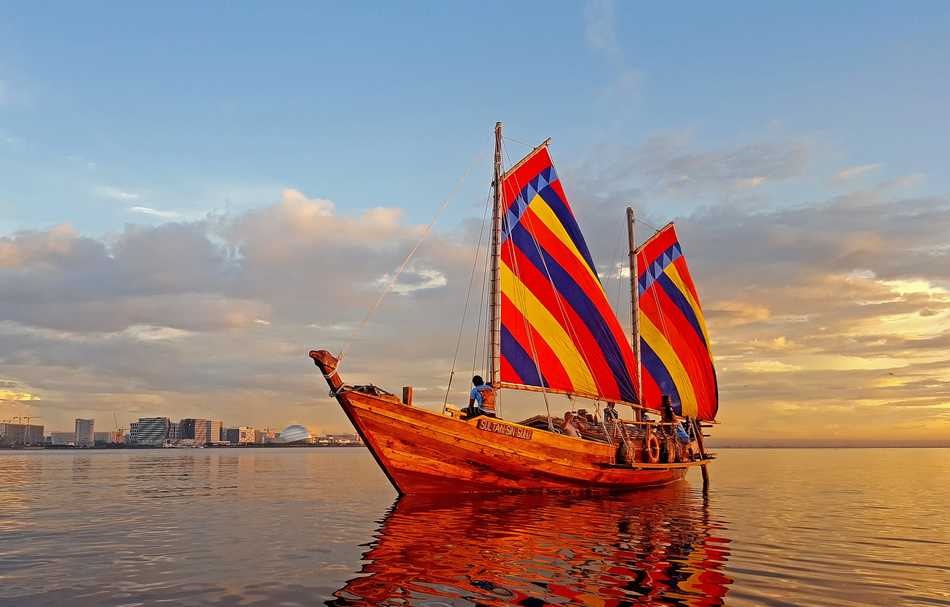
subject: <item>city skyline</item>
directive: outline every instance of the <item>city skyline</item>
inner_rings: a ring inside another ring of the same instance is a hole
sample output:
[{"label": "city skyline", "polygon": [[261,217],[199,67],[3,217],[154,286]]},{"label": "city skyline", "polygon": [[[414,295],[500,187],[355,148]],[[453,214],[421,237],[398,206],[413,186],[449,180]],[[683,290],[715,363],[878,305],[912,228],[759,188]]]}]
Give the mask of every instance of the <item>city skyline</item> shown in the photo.
[{"label": "city skyline", "polygon": [[[27,6],[0,19],[0,419],[31,415],[49,428],[66,428],[77,418],[132,420],[161,411],[175,420],[209,413],[259,427],[298,423],[317,433],[352,431],[307,357],[309,348],[348,349],[344,369],[349,382],[378,384],[392,393],[412,384],[417,404],[442,407],[491,171],[490,131],[498,119],[506,123],[506,165],[550,135],[552,156],[618,317],[629,325],[629,303],[625,303],[623,209],[633,204],[643,222],[641,236],[674,219],[706,312],[721,399],[717,442],[934,443],[950,438],[950,183],[942,153],[950,131],[944,106],[950,17],[938,2],[896,6],[835,5],[692,7],[653,7],[593,2],[550,9],[549,3],[441,8],[288,5],[280,16],[180,5],[169,11],[144,6],[62,7],[62,19],[50,20],[44,8]],[[378,313],[354,338],[380,291],[446,200],[450,204]],[[449,402],[464,406],[474,358],[476,302],[470,310]],[[517,422],[544,409],[536,395],[500,393],[500,414]],[[542,14],[547,21],[533,37],[524,35]],[[555,415],[571,407],[555,397]]]}]

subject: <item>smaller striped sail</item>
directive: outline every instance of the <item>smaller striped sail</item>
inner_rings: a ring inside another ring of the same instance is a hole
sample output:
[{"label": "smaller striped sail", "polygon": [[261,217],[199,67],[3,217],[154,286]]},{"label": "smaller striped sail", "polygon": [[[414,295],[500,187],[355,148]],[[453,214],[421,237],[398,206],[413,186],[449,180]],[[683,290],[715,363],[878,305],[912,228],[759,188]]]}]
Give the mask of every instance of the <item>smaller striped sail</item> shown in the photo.
[{"label": "smaller striped sail", "polygon": [[718,392],[716,375],[711,354],[708,334],[698,295],[690,274],[673,224],[668,224],[638,249],[637,256],[640,315],[640,336],[642,371],[642,397],[645,405],[654,409],[658,408],[662,395],[669,395],[676,413],[704,420],[714,420],[718,407]]},{"label": "smaller striped sail", "polygon": [[500,248],[501,334],[501,386],[525,389],[538,389],[616,402],[639,403],[635,387],[635,358],[629,341],[609,304],[586,243],[576,221],[546,147],[542,146],[530,154],[503,177],[502,185],[502,239]]}]

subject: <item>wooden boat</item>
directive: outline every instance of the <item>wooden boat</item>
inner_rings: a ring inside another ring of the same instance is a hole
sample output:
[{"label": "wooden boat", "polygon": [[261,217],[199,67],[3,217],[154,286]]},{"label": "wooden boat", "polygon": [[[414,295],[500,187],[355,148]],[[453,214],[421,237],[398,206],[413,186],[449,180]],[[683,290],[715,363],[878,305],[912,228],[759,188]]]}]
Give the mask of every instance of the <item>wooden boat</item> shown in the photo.
[{"label": "wooden boat", "polygon": [[[345,384],[339,372],[339,359],[327,350],[309,352],[331,388],[331,392],[399,494],[465,492],[625,490],[669,484],[682,478],[689,467],[700,466],[707,481],[706,467],[712,457],[703,448],[703,428],[714,419],[718,408],[717,386],[699,299],[672,223],[659,230],[637,248],[633,210],[627,211],[632,305],[632,335],[629,341],[611,307],[550,157],[547,140],[506,172],[501,168],[502,140],[500,122],[496,127],[492,222],[488,383],[496,390],[525,390],[541,393],[548,409],[543,423],[518,423],[486,416],[464,419],[445,406],[441,414],[413,405],[410,389],[402,399],[373,385],[353,386]],[[547,397],[553,393],[589,399],[596,403],[613,403],[631,406],[634,416],[627,420],[590,419],[579,438],[558,432],[563,422],[551,414]],[[687,431],[689,446],[675,439],[677,426]],[[662,415],[662,422],[646,418],[650,411]]]}]

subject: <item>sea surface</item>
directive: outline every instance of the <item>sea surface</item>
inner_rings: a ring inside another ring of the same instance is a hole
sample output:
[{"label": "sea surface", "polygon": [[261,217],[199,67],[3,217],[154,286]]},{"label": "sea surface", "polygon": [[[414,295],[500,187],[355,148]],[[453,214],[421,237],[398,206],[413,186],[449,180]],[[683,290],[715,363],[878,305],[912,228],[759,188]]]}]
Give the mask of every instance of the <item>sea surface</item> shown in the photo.
[{"label": "sea surface", "polygon": [[0,606],[144,605],[418,605],[423,606],[540,605],[950,605],[950,449],[723,449],[711,470],[711,487],[704,496],[697,471],[675,486],[620,496],[514,496],[397,500],[369,454],[361,448],[295,449],[0,451]]}]

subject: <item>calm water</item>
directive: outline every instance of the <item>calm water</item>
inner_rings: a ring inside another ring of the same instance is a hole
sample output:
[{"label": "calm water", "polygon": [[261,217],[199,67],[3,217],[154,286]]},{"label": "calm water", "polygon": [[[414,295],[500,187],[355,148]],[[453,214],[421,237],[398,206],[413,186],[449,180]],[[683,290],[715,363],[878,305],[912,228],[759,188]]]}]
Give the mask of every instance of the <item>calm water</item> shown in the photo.
[{"label": "calm water", "polygon": [[368,454],[361,449],[203,450],[0,452],[0,605],[429,605],[879,605],[950,605],[950,450],[724,450],[712,471],[712,490],[704,500],[696,473],[674,487],[620,497],[506,496],[485,499],[403,500],[394,505],[394,494]]}]

